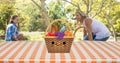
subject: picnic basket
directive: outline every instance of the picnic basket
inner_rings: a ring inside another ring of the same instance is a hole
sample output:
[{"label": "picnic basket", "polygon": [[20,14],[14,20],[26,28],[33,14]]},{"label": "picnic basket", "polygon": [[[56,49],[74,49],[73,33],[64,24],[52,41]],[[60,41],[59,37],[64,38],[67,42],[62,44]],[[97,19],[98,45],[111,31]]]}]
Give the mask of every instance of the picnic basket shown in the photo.
[{"label": "picnic basket", "polygon": [[83,28],[84,30],[84,26],[80,26],[76,28],[73,35],[74,35],[75,38],[75,35],[79,29]]},{"label": "picnic basket", "polygon": [[[55,36],[45,36],[45,42],[47,47],[48,53],[69,53],[72,45],[73,39],[74,41],[74,36],[63,36],[65,37],[61,40],[59,39]],[[46,35],[48,31],[48,30],[53,23],[60,21],[66,25],[69,29],[71,31],[72,31],[69,26],[66,22],[66,21],[59,19],[58,19],[54,21],[49,24],[45,32]]]}]

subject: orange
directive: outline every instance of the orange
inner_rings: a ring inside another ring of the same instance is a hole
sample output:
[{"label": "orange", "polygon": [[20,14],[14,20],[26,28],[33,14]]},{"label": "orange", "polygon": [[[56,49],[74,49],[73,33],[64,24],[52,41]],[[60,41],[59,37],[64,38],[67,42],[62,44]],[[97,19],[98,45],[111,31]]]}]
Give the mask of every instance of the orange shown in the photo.
[{"label": "orange", "polygon": [[65,32],[65,36],[72,36],[72,33],[68,30],[66,31]]}]

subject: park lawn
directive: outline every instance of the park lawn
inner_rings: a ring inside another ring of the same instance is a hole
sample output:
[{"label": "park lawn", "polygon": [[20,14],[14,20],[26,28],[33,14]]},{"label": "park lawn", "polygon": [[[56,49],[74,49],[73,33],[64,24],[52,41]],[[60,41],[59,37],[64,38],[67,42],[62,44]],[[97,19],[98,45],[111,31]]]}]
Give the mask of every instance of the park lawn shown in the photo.
[{"label": "park lawn", "polygon": [[22,33],[27,39],[28,40],[32,40],[30,41],[38,40],[42,40],[40,39],[44,38],[44,32],[19,32]]},{"label": "park lawn", "polygon": [[5,40],[0,39],[0,42],[3,42]]},{"label": "park lawn", "polygon": [[[44,41],[44,34],[46,33],[42,32],[19,32],[22,33],[27,39],[23,41]],[[81,32],[77,32],[75,38],[75,40],[83,40],[83,33]],[[111,36],[108,41],[114,41],[114,38]],[[5,40],[4,39],[0,39],[0,42],[4,42]],[[116,37],[118,38],[118,41],[120,41],[120,36]]]}]

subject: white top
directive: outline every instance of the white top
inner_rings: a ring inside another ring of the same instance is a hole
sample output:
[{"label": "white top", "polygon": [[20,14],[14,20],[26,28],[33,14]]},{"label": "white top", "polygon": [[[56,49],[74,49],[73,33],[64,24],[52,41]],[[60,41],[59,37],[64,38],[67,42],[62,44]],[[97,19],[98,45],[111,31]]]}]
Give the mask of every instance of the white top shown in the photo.
[{"label": "white top", "polygon": [[[95,19],[91,18],[90,18],[92,21],[91,26],[93,34],[97,35],[96,36],[95,39],[101,39],[107,37],[109,37],[111,34],[107,27],[101,22]],[[86,27],[85,22],[84,20],[83,22],[83,26]]]}]

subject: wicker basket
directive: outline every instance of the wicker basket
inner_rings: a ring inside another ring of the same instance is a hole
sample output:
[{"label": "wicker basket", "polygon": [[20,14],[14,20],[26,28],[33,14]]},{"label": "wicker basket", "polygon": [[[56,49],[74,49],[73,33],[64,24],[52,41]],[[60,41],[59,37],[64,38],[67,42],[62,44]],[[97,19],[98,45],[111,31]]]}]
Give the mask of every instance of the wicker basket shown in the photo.
[{"label": "wicker basket", "polygon": [[[48,53],[69,53],[71,48],[72,43],[74,38],[74,36],[70,36],[70,37],[65,36],[62,40],[58,39],[57,37],[45,36],[45,42],[47,47]],[[66,22],[62,20],[58,19],[54,21],[49,24],[46,30],[46,33],[44,34],[47,34],[48,28],[55,22],[61,21],[62,23],[66,23],[65,24],[69,29],[70,31],[70,28]]]}]

